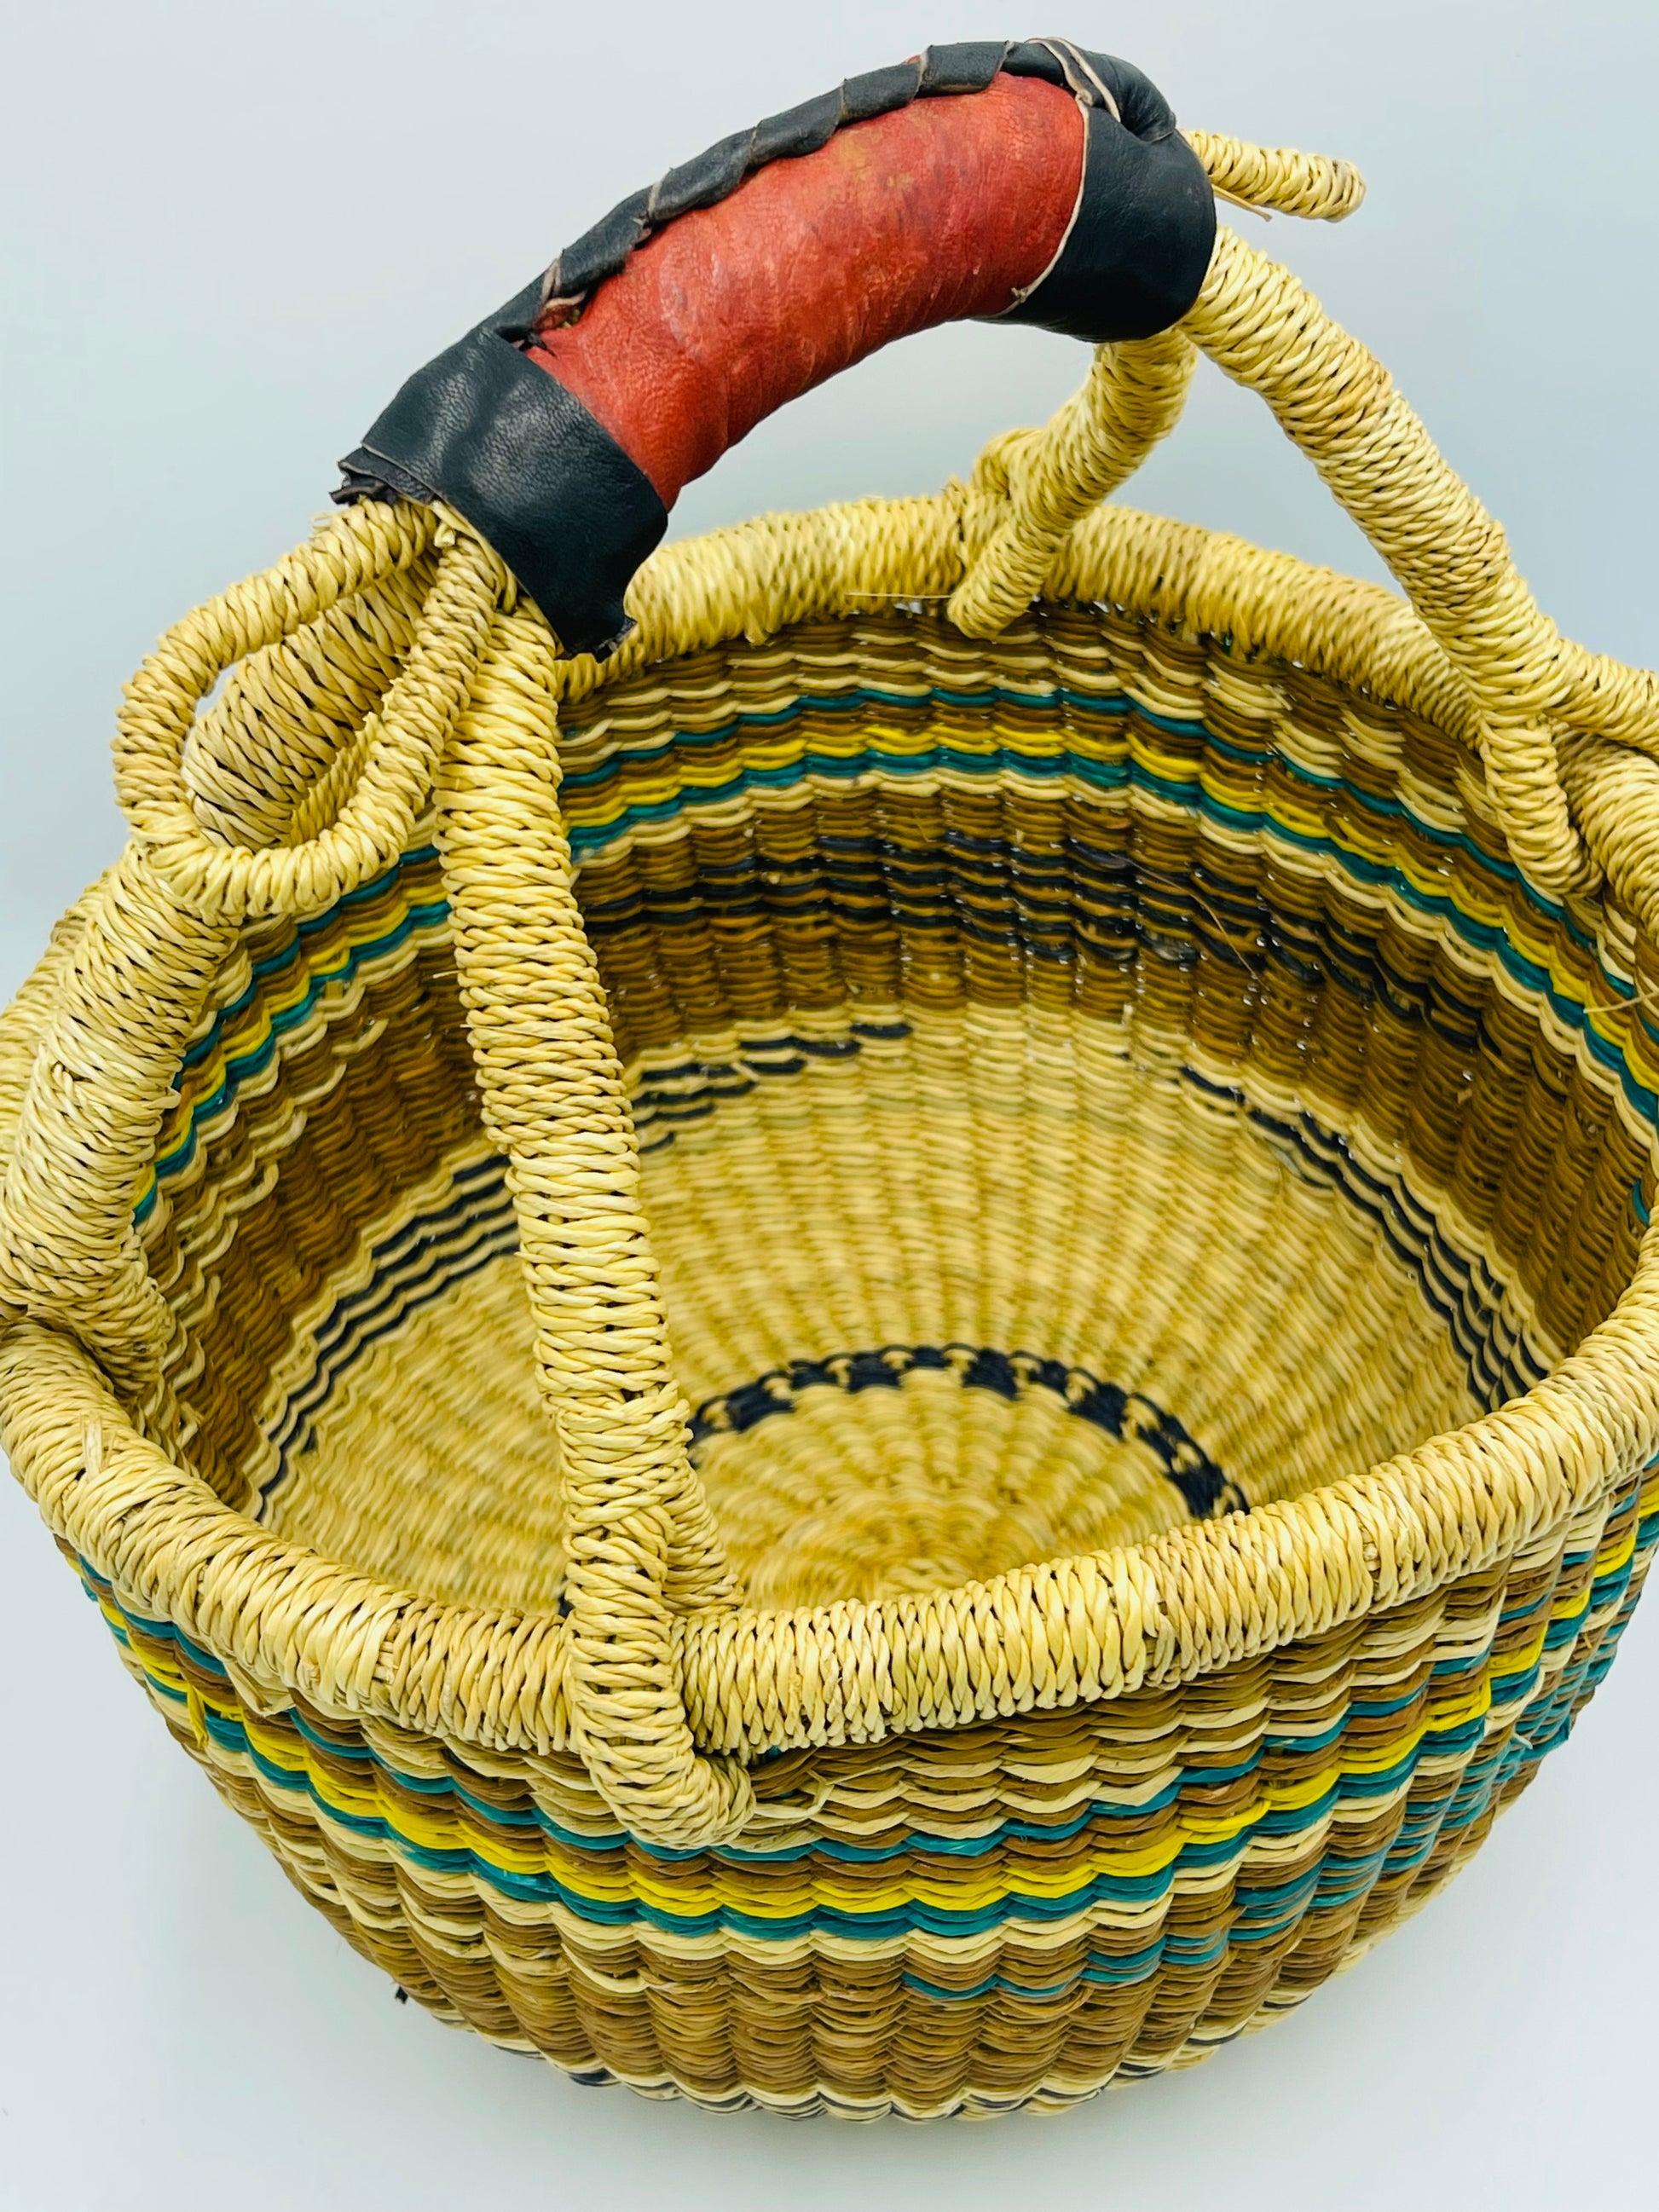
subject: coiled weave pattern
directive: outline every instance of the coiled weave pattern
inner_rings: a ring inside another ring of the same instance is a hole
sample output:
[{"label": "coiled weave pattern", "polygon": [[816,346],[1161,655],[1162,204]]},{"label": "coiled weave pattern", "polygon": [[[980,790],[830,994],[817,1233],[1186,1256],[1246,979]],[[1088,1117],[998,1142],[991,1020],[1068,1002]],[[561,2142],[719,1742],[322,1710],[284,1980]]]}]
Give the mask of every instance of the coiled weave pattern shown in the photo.
[{"label": "coiled weave pattern", "polygon": [[[1227,233],[1182,329],[1100,353],[1080,393],[1044,430],[1010,434],[941,495],[774,518],[659,552],[635,586],[635,634],[609,664],[567,658],[487,549],[445,514],[364,504],[179,627],[131,684],[116,757],[132,842],[62,926],[0,1028],[0,1440],[172,1730],[349,1940],[427,2005],[578,2074],[726,2106],[917,2115],[1066,2103],[1202,2052],[1311,1990],[1452,1871],[1565,1732],[1609,1663],[1659,1532],[1659,1281],[1648,1229],[1656,1186],[1655,682],[1562,641],[1383,372],[1286,274]],[[1407,599],[1101,501],[1175,424],[1199,352],[1261,394],[1393,567]],[[1342,166],[1195,137],[1218,185],[1252,204],[1335,216],[1361,189]]]}]

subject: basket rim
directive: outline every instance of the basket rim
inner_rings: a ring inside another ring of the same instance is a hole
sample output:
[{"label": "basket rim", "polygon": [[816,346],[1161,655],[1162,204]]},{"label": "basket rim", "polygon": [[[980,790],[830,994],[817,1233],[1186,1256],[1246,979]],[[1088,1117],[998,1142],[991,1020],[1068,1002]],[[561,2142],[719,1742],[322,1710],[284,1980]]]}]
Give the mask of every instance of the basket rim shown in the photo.
[{"label": "basket rim", "polygon": [[[1268,656],[1420,717],[1468,748],[1484,787],[1477,747],[1479,709],[1468,684],[1403,595],[1383,586],[1220,531],[1109,501],[1089,511],[1063,544],[1042,592],[1043,604],[1085,603],[1133,611],[1194,640],[1215,640],[1244,662]],[[657,664],[741,639],[759,646],[801,621],[871,615],[886,607],[945,603],[963,572],[961,534],[971,488],[954,482],[937,495],[832,502],[808,511],[772,513],[665,544],[641,569],[629,594],[637,627],[606,661],[581,653],[556,665],[560,703],[580,704]],[[890,588],[878,593],[848,579],[884,567]],[[773,587],[775,577],[812,565],[811,574],[793,592]],[[981,641],[963,633],[965,652]]]},{"label": "basket rim", "polygon": [[[920,1595],[790,1607],[707,1608],[677,1618],[674,1644],[698,1747],[750,1759],[776,1749],[845,1743],[1091,1703],[1191,1679],[1415,1599],[1509,1557],[1597,1504],[1659,1441],[1659,1247],[1650,1231],[1616,1308],[1545,1380],[1522,1397],[1352,1478],[1216,1522],[1192,1522],[1139,1544],[1056,1559]],[[323,1713],[368,1717],[499,1753],[576,1749],[564,1686],[568,1633],[559,1616],[452,1604],[398,1588],[263,1528],[139,1433],[87,1350],[48,1324],[19,1319],[0,1340],[0,1439],[51,1528],[128,1602],[171,1624],[222,1667],[254,1707],[296,1696]],[[1197,526],[1107,506],[1080,524],[1055,566],[1045,599],[1125,608],[1239,655],[1299,665],[1428,720],[1468,746],[1476,715],[1468,688],[1407,603],[1386,589]],[[800,620],[946,596],[961,568],[962,486],[932,499],[863,501],[759,520],[662,548],[635,587],[639,629],[610,664],[561,663],[562,697],[574,702],[652,664],[742,635],[758,644]],[[70,911],[0,1024],[0,1151],[4,1151],[54,988],[96,884]],[[887,545],[890,592],[844,588],[841,579],[871,574],[871,540]],[[799,584],[785,603],[768,551],[787,535]],[[1543,913],[1564,909],[1529,890]]]}]

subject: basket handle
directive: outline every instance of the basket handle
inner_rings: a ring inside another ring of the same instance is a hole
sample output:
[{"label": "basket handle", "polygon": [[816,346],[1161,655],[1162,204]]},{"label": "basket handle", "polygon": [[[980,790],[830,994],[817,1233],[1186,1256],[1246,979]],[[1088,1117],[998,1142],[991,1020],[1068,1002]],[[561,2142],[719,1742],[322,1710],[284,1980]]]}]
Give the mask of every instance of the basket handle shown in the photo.
[{"label": "basket handle", "polygon": [[1422,621],[1469,687],[1490,795],[1512,856],[1535,889],[1557,898],[1593,889],[1601,878],[1600,856],[1587,850],[1569,809],[1555,743],[1558,730],[1569,724],[1651,748],[1659,744],[1659,702],[1652,680],[1568,643],[1540,609],[1511,558],[1504,530],[1448,464],[1375,356],[1328,317],[1293,275],[1222,228],[1200,294],[1181,328],[1231,379],[1259,394],[1389,568]]},{"label": "basket handle", "polygon": [[1212,253],[1216,214],[1204,167],[1158,89],[1128,64],[1051,40],[936,46],[726,140],[620,205],[514,300],[410,380],[344,463],[340,501],[389,493],[450,507],[492,544],[546,617],[566,652],[608,654],[628,632],[623,588],[664,532],[678,494],[769,413],[894,339],[954,319],[994,318],[1060,331],[1097,343],[1146,338],[1175,323],[1194,300]]},{"label": "basket handle", "polygon": [[[450,503],[491,542],[547,619],[502,609],[440,776],[440,829],[461,987],[490,1132],[508,1156],[543,1395],[561,1447],[574,1727],[597,1785],[634,1834],[686,1848],[739,1828],[753,1800],[741,1768],[698,1753],[685,1712],[675,1621],[686,1609],[733,1601],[734,1588],[690,1451],[643,1208],[632,1118],[559,816],[554,641],[606,654],[627,631],[622,590],[660,532],[678,491],[768,411],[891,338],[958,315],[998,313],[1096,340],[1102,417],[1081,495],[1086,505],[1127,472],[1177,415],[1194,356],[1189,342],[1157,336],[1194,297],[1214,240],[1213,201],[1199,161],[1156,91],[1127,65],[1048,41],[1034,46],[942,48],[775,121],[671,174],[560,258],[545,280],[411,380],[345,465],[347,502],[380,489]],[[1346,212],[1358,181],[1316,166],[1296,184],[1310,212]]]},{"label": "basket handle", "polygon": [[669,1846],[692,1847],[733,1832],[746,1820],[753,1794],[739,1765],[696,1752],[684,1710],[675,1624],[687,1610],[736,1602],[736,1589],[687,1443],[689,1412],[673,1370],[656,1263],[649,1244],[634,1120],[596,959],[585,928],[559,798],[556,650],[545,623],[523,605],[499,610],[438,780],[438,827],[459,983],[489,1132],[507,1158],[541,1395],[558,1444],[569,1637],[568,1684],[575,1743],[603,1796],[632,1833]]},{"label": "basket handle", "polygon": [[1131,65],[1057,40],[937,47],[727,140],[617,208],[517,298],[409,381],[344,465],[343,501],[380,491],[448,503],[496,548],[570,652],[610,653],[629,629],[623,590],[662,532],[678,491],[775,407],[898,336],[964,315],[1028,322],[1112,344],[1077,404],[1035,444],[1009,444],[1002,509],[951,606],[969,634],[993,635],[1031,597],[1070,526],[1128,474],[1180,415],[1195,340],[1231,376],[1260,392],[1391,568],[1472,692],[1495,811],[1518,865],[1537,889],[1557,898],[1592,889],[1601,872],[1574,826],[1556,750],[1559,729],[1576,714],[1597,732],[1652,742],[1652,696],[1563,641],[1526,591],[1498,525],[1446,465],[1378,364],[1274,264],[1214,225],[1213,195],[1331,220],[1352,211],[1364,188],[1346,166],[1197,133],[1183,139],[1162,95]]},{"label": "basket handle", "polygon": [[[1626,906],[1650,925],[1659,914],[1659,874],[1630,795],[1651,793],[1659,773],[1659,678],[1565,640],[1537,604],[1513,562],[1503,528],[1449,466],[1378,360],[1331,319],[1291,272],[1221,228],[1199,298],[1177,327],[1139,344],[1100,349],[1087,381],[1042,430],[1010,433],[985,449],[969,490],[963,527],[974,556],[948,602],[951,617],[970,635],[994,636],[1045,587],[1070,530],[1175,423],[1194,346],[1262,398],[1393,572],[1418,616],[1468,687],[1491,799],[1510,853],[1534,888],[1555,899],[1593,890],[1605,873]],[[1250,203],[1302,212],[1343,212],[1358,200],[1341,165],[1193,134],[1214,175],[1246,185]]]},{"label": "basket handle", "polygon": [[[743,1826],[752,1796],[740,1769],[697,1751],[685,1706],[675,1615],[686,1602],[728,1602],[730,1585],[705,1498],[690,1462],[641,1205],[632,1124],[593,957],[584,932],[557,804],[555,651],[544,629],[520,613],[500,619],[445,769],[443,834],[461,979],[492,1128],[512,1155],[544,1390],[561,1443],[570,1565],[572,1710],[589,1769],[633,1832],[680,1847],[720,1841]],[[1224,232],[1182,334],[1103,350],[1080,400],[1035,441],[1059,490],[1043,504],[1035,469],[1004,522],[1028,552],[1097,497],[1101,454],[1150,442],[1198,343],[1264,396],[1398,573],[1482,702],[1495,787],[1519,837],[1532,825],[1504,781],[1503,643],[1540,622],[1485,512],[1450,473],[1370,356],[1325,319],[1292,278]],[[1352,191],[1328,167],[1212,141],[1215,159],[1241,167],[1261,199],[1352,201]],[[1135,420],[1135,373],[1150,367],[1152,402]],[[1560,859],[1560,847],[1534,836],[1530,848]],[[1515,617],[1494,641],[1493,610]]]},{"label": "basket handle", "polygon": [[[571,1565],[570,1700],[584,1753],[605,1796],[637,1835],[681,1848],[715,1842],[740,1826],[751,1801],[740,1771],[697,1753],[684,1703],[678,1625],[687,1607],[730,1601],[731,1584],[689,1455],[642,1213],[634,1133],[558,816],[554,645],[484,547],[464,534],[441,551],[417,643],[378,713],[326,777],[332,797],[270,849],[227,846],[203,832],[183,784],[184,749],[196,707],[222,667],[447,538],[431,508],[361,502],[301,553],[182,623],[131,689],[117,775],[136,832],[134,848],[100,896],[30,1080],[0,1212],[0,1298],[75,1329],[118,1373],[164,1340],[167,1315],[131,1239],[132,1173],[153,1138],[183,1042],[240,922],[258,915],[316,911],[398,854],[435,778],[462,984],[492,1127],[508,1152],[545,1392],[559,1431]],[[1492,547],[1491,526],[1421,437],[1399,484],[1376,491],[1377,425],[1408,428],[1370,357],[1322,320],[1291,279],[1223,234],[1184,328],[1233,374],[1262,391],[1364,526],[1403,568],[1425,614],[1480,669],[1486,592],[1513,611],[1516,592],[1492,561],[1447,578],[1412,532],[1451,511],[1469,524],[1449,539],[1454,566]],[[1356,196],[1334,169],[1206,141],[1203,157],[1255,201],[1328,216]],[[1558,688],[1588,727],[1618,735],[1652,702],[1565,647]],[[1146,416],[1169,422],[1168,386],[1190,366],[1190,339],[1148,337],[1118,348],[1117,358],[1165,362],[1164,398]],[[1328,388],[1333,362],[1351,377],[1370,443],[1356,449]],[[1109,355],[1097,363],[1083,416],[1100,433],[1115,386]],[[1063,439],[1040,434],[1074,507],[1087,486]],[[1016,520],[1050,534],[1065,506],[1016,501]],[[1136,161],[1147,146],[1124,125],[1112,158]],[[563,388],[509,343],[533,387]],[[1125,452],[1147,428],[1125,428]]]}]

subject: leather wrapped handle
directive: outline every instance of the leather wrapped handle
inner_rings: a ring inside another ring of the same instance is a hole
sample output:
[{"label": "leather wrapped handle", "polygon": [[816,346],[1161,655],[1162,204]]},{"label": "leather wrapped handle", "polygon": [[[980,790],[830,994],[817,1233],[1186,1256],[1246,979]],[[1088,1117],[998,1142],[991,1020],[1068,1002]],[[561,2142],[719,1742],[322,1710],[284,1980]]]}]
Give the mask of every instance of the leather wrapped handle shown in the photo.
[{"label": "leather wrapped handle", "polygon": [[628,632],[625,586],[662,536],[678,492],[775,409],[896,338],[955,319],[994,318],[1058,330],[1095,343],[1151,336],[1179,320],[1199,295],[1215,239],[1214,198],[1203,167],[1158,89],[1128,64],[1056,40],[947,46],[863,77],[720,144],[623,204],[514,300],[410,380],[343,466],[342,501],[379,495],[449,505],[494,547],[544,615],[565,652],[608,654]]}]

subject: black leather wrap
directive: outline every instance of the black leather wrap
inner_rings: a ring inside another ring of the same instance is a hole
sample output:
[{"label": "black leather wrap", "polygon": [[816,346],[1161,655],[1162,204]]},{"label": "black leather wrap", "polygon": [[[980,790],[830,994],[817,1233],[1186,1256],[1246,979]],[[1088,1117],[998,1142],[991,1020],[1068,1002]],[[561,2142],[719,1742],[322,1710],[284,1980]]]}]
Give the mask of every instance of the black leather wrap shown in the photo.
[{"label": "black leather wrap", "polygon": [[538,282],[411,377],[341,466],[344,476],[335,501],[391,495],[452,507],[487,539],[544,615],[566,653],[610,653],[632,627],[623,602],[628,582],[665,533],[668,511],[648,478],[583,404],[519,349],[540,301]]},{"label": "black leather wrap", "polygon": [[1109,57],[1067,52],[1091,69],[1118,111],[1097,96],[1085,99],[1087,132],[1083,191],[1073,227],[1053,266],[1025,299],[997,320],[1033,325],[1097,343],[1148,337],[1179,321],[1198,297],[1212,258],[1216,230],[1215,199],[1207,177],[1158,88],[1131,65]]}]

